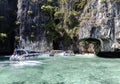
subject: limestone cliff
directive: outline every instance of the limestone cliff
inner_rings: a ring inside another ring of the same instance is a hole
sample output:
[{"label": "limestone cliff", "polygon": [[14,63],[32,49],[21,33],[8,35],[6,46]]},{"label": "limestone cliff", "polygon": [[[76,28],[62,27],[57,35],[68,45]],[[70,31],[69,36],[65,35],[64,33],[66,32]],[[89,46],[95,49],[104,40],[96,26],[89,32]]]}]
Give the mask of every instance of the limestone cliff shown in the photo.
[{"label": "limestone cliff", "polygon": [[46,3],[45,2],[44,0],[42,1],[43,0],[38,1],[40,0],[18,0],[18,3],[17,8],[18,6],[17,19],[18,19],[16,23],[17,23],[18,27],[18,38],[20,35],[20,41],[18,47],[22,48],[33,49],[39,49],[39,50],[47,48],[46,45],[47,45],[46,42],[45,34],[46,32],[43,24],[45,24],[49,21],[49,17],[42,12],[41,11],[41,6]]},{"label": "limestone cliff", "polygon": [[[99,40],[98,45],[93,45],[95,46],[99,46],[98,52],[99,50],[104,51],[112,51],[113,49],[111,48],[112,44],[117,42],[118,40],[119,42],[119,30],[120,23],[119,25],[120,16],[119,18],[120,12],[119,10],[120,6],[120,1],[118,0],[78,0],[74,1],[70,0],[69,1],[65,0],[66,1],[58,0],[46,0],[42,1],[38,0],[18,0],[18,14],[17,16],[18,20],[17,22],[19,30],[20,40],[19,44],[21,48],[22,47],[36,49],[42,49],[51,48],[51,49],[55,47],[55,49],[71,49],[75,50],[80,47],[79,46],[79,40],[84,39],[96,39]],[[48,46],[48,38],[51,42],[49,43],[53,43]],[[89,49],[89,45],[88,43],[86,49]],[[95,40],[92,40],[94,41],[90,43],[91,46],[91,43],[94,43]]]},{"label": "limestone cliff", "polygon": [[[9,38],[5,41],[9,43],[7,44],[0,45],[2,47],[10,47],[14,48],[14,39],[16,48],[36,49],[37,50],[56,49],[69,50],[67,49],[73,50],[76,52],[81,51],[94,53],[94,51],[110,51],[114,50],[110,47],[115,43],[119,42],[120,36],[120,0],[68,0],[11,0],[13,1],[7,0],[0,0],[0,34],[6,33]],[[1,40],[4,37],[0,37],[0,42]],[[17,13],[13,13],[16,11],[17,9]],[[15,36],[14,32],[16,32]]]},{"label": "limestone cliff", "polygon": [[[69,30],[66,24],[67,18],[65,17],[69,17],[66,15],[75,7],[71,5],[74,1],[70,0],[73,2],[68,1],[56,0],[22,0],[18,0],[18,3],[17,8],[18,6],[17,19],[16,23],[18,26],[17,34],[16,38],[19,38],[19,41],[17,42],[18,48],[35,49],[39,50],[54,49],[61,49],[65,50],[69,49],[72,44],[70,43],[71,39],[69,35],[68,34],[67,30]],[[71,17],[76,20],[76,19],[71,13]],[[75,27],[74,24],[73,25],[72,23],[73,27]],[[75,32],[74,30],[73,34]],[[72,9],[67,9],[70,8]],[[71,4],[69,4],[70,2]],[[71,19],[72,21],[72,18]],[[78,25],[78,22],[77,23]]]},{"label": "limestone cliff", "polygon": [[111,47],[113,43],[119,42],[120,36],[120,1],[118,0],[90,0],[92,1],[88,2],[84,8],[83,13],[82,12],[80,19],[79,17],[80,21],[80,24],[79,39],[86,38],[95,38],[100,40],[101,44],[101,50],[104,51],[112,51],[112,48]]}]

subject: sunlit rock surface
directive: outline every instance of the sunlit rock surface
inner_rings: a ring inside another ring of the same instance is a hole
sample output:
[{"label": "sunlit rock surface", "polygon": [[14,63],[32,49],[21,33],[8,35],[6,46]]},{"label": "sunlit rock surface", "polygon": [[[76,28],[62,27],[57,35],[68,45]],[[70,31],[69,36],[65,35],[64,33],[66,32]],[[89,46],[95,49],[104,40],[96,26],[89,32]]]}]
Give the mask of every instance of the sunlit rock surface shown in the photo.
[{"label": "sunlit rock surface", "polygon": [[119,42],[120,36],[120,10],[119,12],[120,6],[120,2],[118,1],[104,0],[106,1],[102,0],[91,0],[91,2],[88,2],[86,6],[85,5],[84,10],[82,14],[81,13],[80,22],[81,20],[80,27],[79,37],[80,39],[83,38],[96,38],[100,40],[101,44],[101,51],[112,51],[113,49],[111,47],[114,42]]}]

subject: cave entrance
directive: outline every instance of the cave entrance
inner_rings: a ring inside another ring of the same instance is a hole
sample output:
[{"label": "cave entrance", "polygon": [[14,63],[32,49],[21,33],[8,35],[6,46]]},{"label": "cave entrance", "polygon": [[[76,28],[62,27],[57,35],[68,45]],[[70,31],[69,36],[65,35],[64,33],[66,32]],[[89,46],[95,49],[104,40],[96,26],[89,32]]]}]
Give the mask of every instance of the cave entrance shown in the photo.
[{"label": "cave entrance", "polygon": [[80,39],[79,44],[80,48],[79,46],[80,53],[92,53],[96,54],[101,51],[101,43],[99,39],[93,38],[83,38],[85,39]]},{"label": "cave entrance", "polygon": [[55,50],[59,50],[59,41],[55,40],[53,40],[53,49]]},{"label": "cave entrance", "polygon": [[63,50],[65,46],[64,45],[64,38],[60,37],[62,38],[58,38],[54,40],[53,41],[53,49],[56,50]]}]

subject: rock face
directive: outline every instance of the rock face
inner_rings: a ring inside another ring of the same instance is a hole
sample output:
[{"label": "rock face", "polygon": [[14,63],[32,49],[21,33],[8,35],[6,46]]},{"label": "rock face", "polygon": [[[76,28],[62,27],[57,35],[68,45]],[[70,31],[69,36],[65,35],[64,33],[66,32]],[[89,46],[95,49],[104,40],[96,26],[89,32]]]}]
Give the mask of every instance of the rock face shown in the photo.
[{"label": "rock face", "polygon": [[38,0],[18,0],[18,6],[17,4],[18,9],[17,16],[18,21],[16,22],[18,25],[18,37],[20,34],[20,41],[18,46],[19,48],[32,49],[40,50],[43,49],[41,50],[47,49],[47,45],[46,36],[45,38],[46,33],[45,29],[43,25],[44,24],[49,21],[49,17],[44,15],[45,14],[41,12],[41,7],[45,2],[41,0],[40,1]]},{"label": "rock face", "polygon": [[[8,37],[8,38],[4,44],[0,43],[0,48],[5,48],[1,50],[5,50],[9,51],[13,49],[14,49],[14,40],[16,40],[15,44],[17,48],[34,49],[38,50],[55,49],[60,49],[65,50],[70,49],[76,51],[81,47],[82,50],[86,52],[86,51],[92,53],[96,50],[107,51],[113,51],[113,49],[111,48],[114,43],[119,43],[120,41],[120,0],[74,0],[76,1],[70,0],[11,0],[13,1],[7,0],[0,0],[0,33],[6,33]],[[80,46],[78,40],[81,40],[83,39]],[[15,11],[17,11],[17,14],[15,14]],[[16,32],[16,35],[14,35],[14,32]],[[99,49],[97,50],[97,49],[99,45]],[[14,23],[16,23],[16,27],[15,25]],[[47,9],[47,12],[43,12],[46,11]],[[85,39],[85,44],[84,42]]]},{"label": "rock face", "polygon": [[[83,39],[88,38],[96,39],[100,41],[100,45],[101,51],[111,51],[113,50],[111,47],[113,43],[119,42],[120,36],[120,14],[119,7],[120,9],[120,1],[115,0],[89,0],[91,1],[84,0],[86,1],[85,5],[82,10],[79,10],[80,14],[79,21],[80,19],[79,34],[79,39]],[[18,12],[17,14],[18,22],[17,22],[19,26],[18,27],[19,30],[18,30],[20,37],[19,47],[21,48],[23,47],[29,49],[27,48],[36,49],[52,49],[52,44],[48,45],[47,44],[46,31],[43,25],[44,24],[46,24],[49,20],[50,22],[50,17],[46,14],[42,12],[41,7],[44,4],[46,4],[46,0],[45,1],[33,0],[18,0]],[[68,6],[71,6],[71,4],[68,4]],[[62,49],[64,49],[63,47]]]},{"label": "rock face", "polygon": [[[68,17],[68,15],[70,12],[68,14],[68,10],[71,11],[72,11],[73,8],[75,8],[72,2],[77,3],[71,0],[69,1],[72,1],[71,4],[69,4],[70,2],[66,0],[67,1],[57,0],[18,0],[18,10],[17,17],[18,21],[16,22],[18,26],[17,34],[19,34],[16,36],[20,38],[20,40],[21,41],[17,42],[18,48],[33,49],[39,50],[54,49],[59,49],[66,50],[71,48],[74,49],[73,43],[72,45],[71,43],[73,42],[70,42],[71,38],[68,34],[65,29],[67,21],[66,21],[65,17]],[[45,10],[50,13],[46,13],[42,11],[42,7],[46,9]],[[55,11],[56,13],[57,11],[56,15],[58,15],[57,19],[55,18],[54,13]],[[54,10],[54,12],[53,11],[52,12],[53,8]],[[73,16],[73,19],[75,17]],[[56,21],[55,23],[55,19],[56,19]],[[65,40],[68,39],[68,41]],[[76,46],[75,43],[74,45]],[[57,7],[56,5],[57,3]],[[73,13],[74,16],[74,12]],[[72,15],[70,16],[72,17]],[[71,22],[70,23],[71,25]]]},{"label": "rock face", "polygon": [[84,8],[83,13],[81,15],[80,20],[80,24],[79,39],[88,38],[95,38],[99,40],[100,40],[101,44],[101,51],[112,51],[113,49],[111,47],[113,43],[118,42],[120,41],[120,9],[119,11],[120,7],[120,1],[114,0],[116,1],[110,0],[91,0],[91,2],[88,2]]}]

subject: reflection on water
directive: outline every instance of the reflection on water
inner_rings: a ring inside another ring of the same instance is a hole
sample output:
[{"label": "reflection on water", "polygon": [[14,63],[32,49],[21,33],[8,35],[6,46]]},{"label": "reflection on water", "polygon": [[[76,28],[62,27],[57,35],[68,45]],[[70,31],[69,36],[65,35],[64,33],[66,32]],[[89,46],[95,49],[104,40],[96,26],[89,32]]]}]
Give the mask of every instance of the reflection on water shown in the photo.
[{"label": "reflection on water", "polygon": [[73,56],[69,57],[38,57],[38,59],[34,60],[21,61],[11,62],[7,60],[1,61],[0,62],[0,84],[120,84],[120,69],[119,62],[120,64],[120,59],[109,59],[94,57],[90,58],[86,57],[87,58],[78,56],[76,57]]}]

